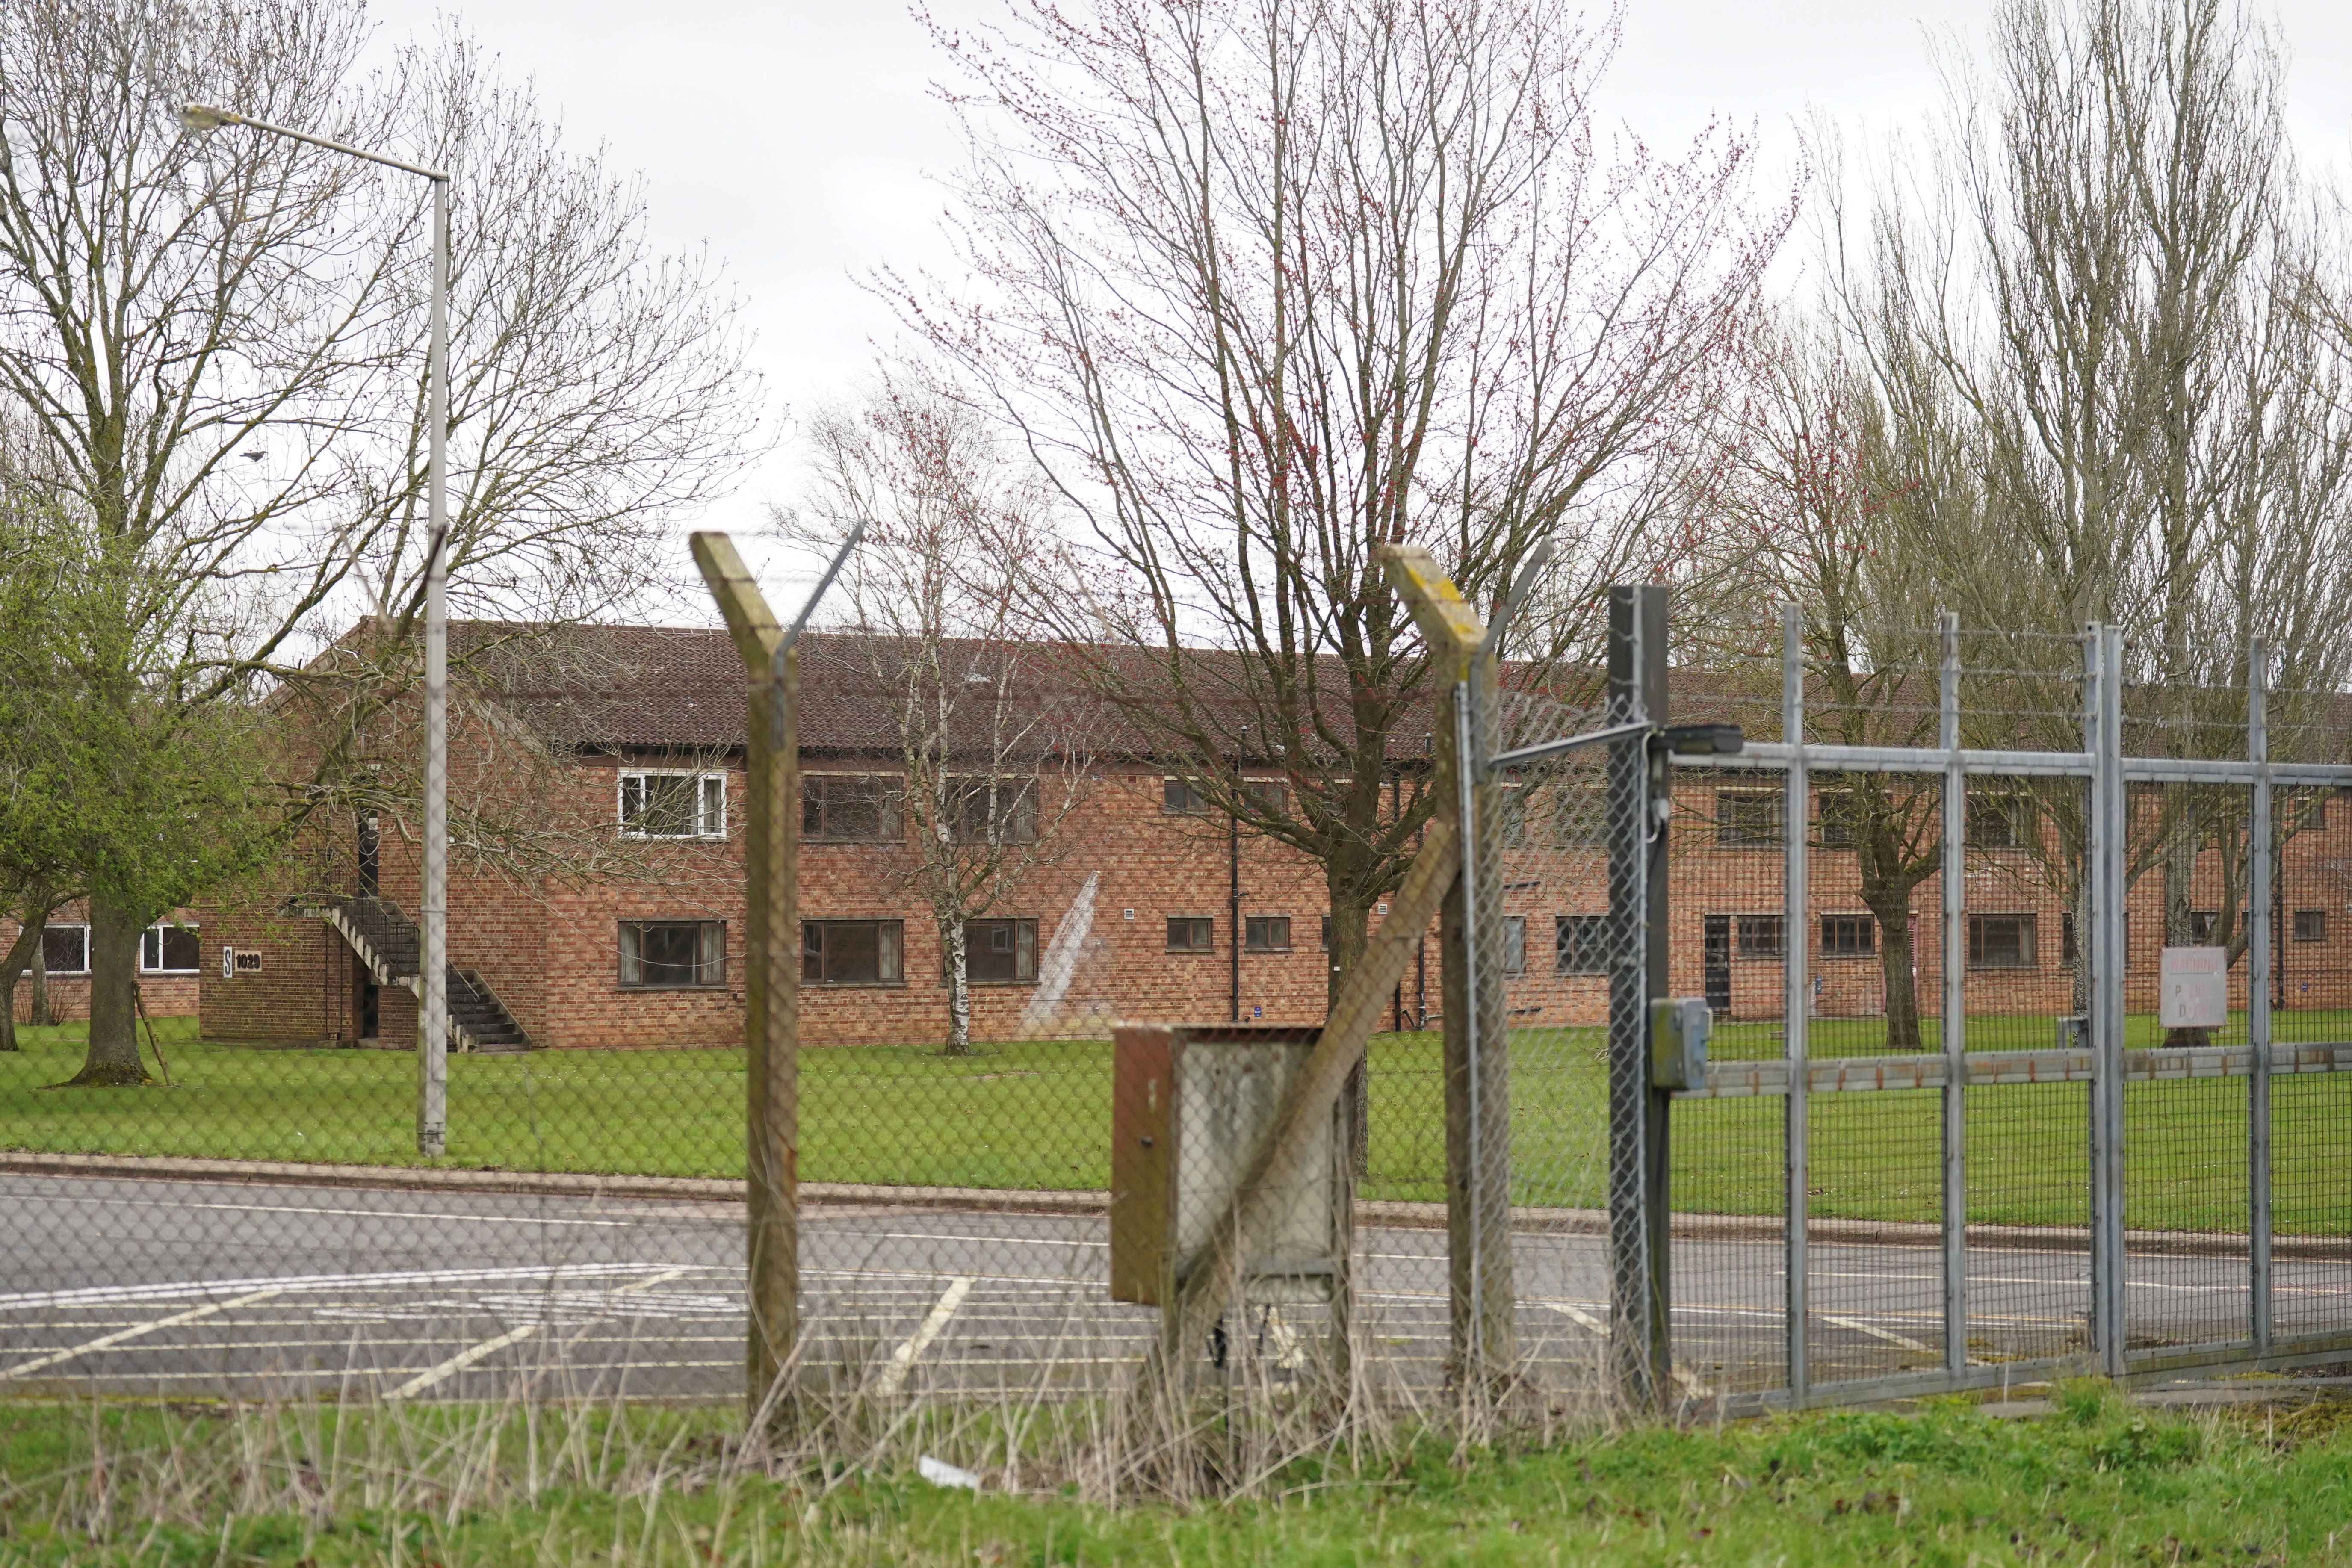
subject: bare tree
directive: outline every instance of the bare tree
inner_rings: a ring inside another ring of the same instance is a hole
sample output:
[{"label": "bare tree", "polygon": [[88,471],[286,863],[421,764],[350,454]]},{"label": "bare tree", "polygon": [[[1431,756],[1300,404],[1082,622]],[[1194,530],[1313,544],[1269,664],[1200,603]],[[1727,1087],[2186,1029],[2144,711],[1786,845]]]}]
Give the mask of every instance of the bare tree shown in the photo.
[{"label": "bare tree", "polygon": [[[1678,161],[1606,142],[1591,97],[1617,36],[1554,0],[1350,4],[1343,0],[1106,0],[1079,8],[1024,4],[1011,27],[950,37],[975,164],[957,190],[956,228],[973,282],[966,292],[884,277],[913,328],[962,372],[991,415],[1012,425],[1085,526],[1032,600],[1044,626],[1097,656],[1095,682],[1219,810],[1322,865],[1331,904],[1332,985],[1361,952],[1372,903],[1397,883],[1431,804],[1423,770],[1396,754],[1423,748],[1428,691],[1415,632],[1381,579],[1373,549],[1391,541],[1429,545],[1470,595],[1496,594],[1538,540],[1558,539],[1565,566],[1516,647],[1522,657],[1593,647],[1603,584],[1663,562],[1664,484],[1705,404],[1706,374],[1783,228],[1748,215],[1748,143],[1709,133]],[[1279,794],[1249,786],[1271,764],[1288,779]]]},{"label": "bare tree", "polygon": [[[863,663],[897,755],[898,789],[872,809],[903,816],[898,881],[922,900],[935,924],[949,990],[947,1055],[971,1052],[971,922],[1007,906],[1032,871],[1059,857],[1059,827],[1082,801],[1091,761],[1087,706],[1051,648],[1018,639],[1022,586],[1047,545],[1047,502],[1026,462],[1002,452],[990,429],[968,409],[920,384],[887,384],[861,409],[823,413],[811,428],[815,468],[807,510],[778,519],[798,539],[830,548],[862,525],[863,540],[840,579],[851,661]],[[991,928],[1019,963],[1021,930]],[[1036,963],[1033,931],[1026,963]]]},{"label": "bare tree", "polygon": [[[2283,651],[2282,689],[2336,688],[2352,662],[2352,574],[2342,542],[2352,478],[2352,426],[2342,400],[2346,362],[2323,328],[2334,283],[2317,267],[2330,250],[2300,187],[2284,129],[2280,61],[2269,33],[2233,0],[2008,0],[1997,10],[1988,67],[1952,66],[1947,123],[1922,160],[1890,170],[1874,210],[1867,264],[1832,267],[1853,326],[1899,419],[1943,404],[1962,413],[1982,459],[1988,524],[2005,546],[1988,556],[1983,529],[1915,541],[1944,598],[1972,624],[2044,634],[2012,661],[2063,679],[2067,655],[2045,636],[2097,620],[2124,627],[2132,652],[2134,748],[2180,756],[2228,754],[2242,744],[2242,660],[2252,637]],[[2211,936],[2241,950],[2244,811],[2210,791],[2177,787],[2136,819],[2132,874],[2162,868],[2168,943],[2196,939],[2191,900],[2200,855],[2218,848],[2230,882]]]},{"label": "bare tree", "polygon": [[[729,309],[697,269],[650,252],[635,193],[562,150],[527,95],[490,81],[462,41],[404,52],[383,78],[361,72],[365,18],[356,0],[26,1],[0,11],[0,385],[24,410],[89,532],[95,663],[82,672],[81,709],[165,749],[279,684],[306,682],[331,620],[373,612],[366,658],[331,663],[354,729],[414,679],[424,560],[425,207],[415,183],[331,153],[236,129],[192,139],[177,127],[179,103],[206,100],[352,144],[387,147],[454,171],[451,600],[526,622],[583,616],[642,593],[675,509],[710,492],[746,438],[750,415]],[[91,878],[93,1015],[85,1083],[140,1081],[128,1007],[139,931],[160,913],[172,879],[123,873]],[[283,833],[336,795],[332,745],[308,754],[301,777],[280,779]]]}]

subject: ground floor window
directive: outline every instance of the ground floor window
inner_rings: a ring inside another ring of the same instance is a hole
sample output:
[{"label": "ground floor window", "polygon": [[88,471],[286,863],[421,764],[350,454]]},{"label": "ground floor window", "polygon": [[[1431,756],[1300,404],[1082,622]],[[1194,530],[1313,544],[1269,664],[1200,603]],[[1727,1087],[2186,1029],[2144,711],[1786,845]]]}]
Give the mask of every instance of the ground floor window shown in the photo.
[{"label": "ground floor window", "polygon": [[2038,963],[2036,916],[2031,914],[1987,914],[1968,916],[1968,963],[1971,968],[2034,968]]},{"label": "ground floor window", "polygon": [[1503,920],[1503,968],[1506,975],[1524,974],[1526,968],[1526,916],[1506,916]]},{"label": "ground floor window", "polygon": [[1001,984],[1034,982],[1036,977],[1037,922],[1034,920],[973,920],[964,923],[967,978],[974,984]]},{"label": "ground floor window", "polygon": [[143,972],[160,973],[188,973],[196,972],[201,966],[201,942],[197,928],[159,924],[142,934],[141,967]]},{"label": "ground floor window", "polygon": [[53,925],[45,927],[42,941],[43,968],[51,975],[84,973],[88,972],[88,927],[82,924]]},{"label": "ground floor window", "polygon": [[1291,944],[1291,923],[1288,917],[1265,916],[1251,916],[1245,918],[1244,942],[1245,951],[1253,952],[1276,952],[1289,951]]},{"label": "ground floor window", "polygon": [[1609,973],[1609,929],[1612,917],[1604,916],[1560,916],[1556,919],[1555,973],[1561,974],[1600,975]]},{"label": "ground floor window", "polygon": [[903,922],[897,920],[803,921],[803,980],[804,984],[845,985],[903,984]]},{"label": "ground floor window", "polygon": [[1876,921],[1873,916],[1864,915],[1831,915],[1822,917],[1821,951],[1824,956],[1865,956],[1875,952]]},{"label": "ground floor window", "polygon": [[619,984],[626,988],[718,987],[724,984],[725,924],[721,921],[624,921],[619,927]]},{"label": "ground floor window", "polygon": [[1784,917],[1775,914],[1738,915],[1734,917],[1735,953],[1741,958],[1780,958],[1784,956]]}]

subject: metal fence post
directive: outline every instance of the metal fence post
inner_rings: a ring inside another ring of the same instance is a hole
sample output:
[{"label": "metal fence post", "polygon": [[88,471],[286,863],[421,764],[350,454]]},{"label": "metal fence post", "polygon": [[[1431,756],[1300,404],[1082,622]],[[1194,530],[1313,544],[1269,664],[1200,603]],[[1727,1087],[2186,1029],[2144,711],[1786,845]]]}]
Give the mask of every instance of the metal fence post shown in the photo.
[{"label": "metal fence post", "polygon": [[[1612,965],[1610,1044],[1610,1192],[1612,1295],[1612,1347],[1622,1395],[1635,1407],[1654,1407],[1663,1401],[1672,1369],[1669,1314],[1669,1096],[1651,1086],[1648,1058],[1649,1000],[1664,993],[1666,982],[1665,823],[1656,807],[1667,798],[1664,754],[1638,734],[1612,744],[1611,763],[1611,906],[1615,928],[1625,939]],[[1611,588],[1610,687],[1612,723],[1662,724],[1665,717],[1665,596],[1662,585],[1620,586]]]},{"label": "metal fence post", "polygon": [[2272,1265],[2272,977],[2275,936],[2273,915],[2274,806],[2269,764],[2267,733],[2268,661],[2265,643],[2258,637],[2250,642],[2247,670],[2249,755],[2254,769],[2249,846],[2250,960],[2248,977],[2248,1034],[2250,1048],[2248,1149],[2251,1334],[2256,1353],[2268,1353],[2273,1339]]},{"label": "metal fence post", "polygon": [[2091,868],[2098,900],[2092,947],[2100,956],[2092,974],[2092,1040],[2096,1066],[2094,1082],[2092,1273],[2095,1332],[2102,1370],[2112,1378],[2125,1375],[2126,1299],[2124,1164],[2125,915],[2127,816],[2121,744],[2122,636],[2118,628],[2100,625],[2093,629],[2097,708],[2094,791],[2099,845]]},{"label": "metal fence post", "polygon": [[1809,993],[1808,858],[1809,778],[1802,750],[1804,720],[1801,610],[1791,602],[1782,605],[1782,727],[1784,742],[1791,748],[1785,789],[1783,921],[1784,1044],[1789,1082],[1784,1105],[1784,1242],[1786,1374],[1791,1404],[1803,1405],[1810,1393],[1808,1284],[1809,1159],[1807,1081]]},{"label": "metal fence post", "polygon": [[1942,1110],[1943,1316],[1946,1373],[1957,1378],[1967,1367],[1966,1123],[1966,777],[1960,752],[1958,620],[1948,612],[1940,620],[1939,742],[1947,755],[1943,789],[1942,905],[1942,1015],[1940,1032],[1945,1068]]},{"label": "metal fence post", "polygon": [[798,680],[797,659],[788,652],[779,681],[772,657],[784,634],[727,534],[695,533],[690,546],[745,666],[748,688],[746,838],[747,1251],[747,1401],[753,1423],[775,1420],[787,1400],[780,1383],[797,1339],[797,999],[800,948],[796,903],[798,760],[794,724]]}]

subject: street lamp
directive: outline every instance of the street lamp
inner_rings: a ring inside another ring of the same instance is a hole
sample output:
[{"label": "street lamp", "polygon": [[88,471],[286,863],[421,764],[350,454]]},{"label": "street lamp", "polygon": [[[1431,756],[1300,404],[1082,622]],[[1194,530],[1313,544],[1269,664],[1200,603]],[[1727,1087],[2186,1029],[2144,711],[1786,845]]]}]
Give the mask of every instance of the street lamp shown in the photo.
[{"label": "street lamp", "polygon": [[269,123],[215,106],[190,102],[181,109],[180,122],[186,132],[209,132],[226,126],[243,126],[409,173],[431,182],[434,204],[428,407],[428,474],[430,540],[426,563],[425,838],[421,910],[422,934],[417,1145],[421,1155],[436,1159],[446,1153],[448,1020],[446,977],[447,858],[446,577],[446,429],[447,419],[448,174]]}]

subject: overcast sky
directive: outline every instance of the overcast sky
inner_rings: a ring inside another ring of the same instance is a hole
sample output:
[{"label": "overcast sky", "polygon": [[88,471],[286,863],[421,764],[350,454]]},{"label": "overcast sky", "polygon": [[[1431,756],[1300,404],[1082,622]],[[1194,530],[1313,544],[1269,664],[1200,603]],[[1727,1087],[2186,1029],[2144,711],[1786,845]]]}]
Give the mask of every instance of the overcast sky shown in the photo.
[{"label": "overcast sky", "polygon": [[[791,493],[799,469],[789,412],[839,395],[893,330],[887,310],[859,289],[856,278],[880,262],[908,268],[943,261],[937,175],[958,159],[949,115],[929,92],[937,68],[924,31],[898,0],[374,0],[386,41],[427,33],[448,14],[499,58],[503,74],[531,79],[575,145],[604,147],[610,166],[646,177],[656,237],[672,248],[705,247],[723,264],[743,298],[782,444],[727,500],[680,524],[751,533],[763,525],[765,503]],[[1606,84],[1608,111],[1658,147],[1673,146],[1717,115],[1759,129],[1771,166],[1787,169],[1797,122],[1824,111],[1861,133],[1920,123],[1939,95],[1927,44],[1930,35],[1981,36],[1987,4],[1971,0],[1631,0],[1622,51]],[[2304,158],[2343,174],[2352,142],[2352,5],[2344,0],[2288,0],[2275,11],[2291,52],[2290,110]],[[934,0],[933,13],[949,22],[999,14],[993,0]],[[770,590],[798,604],[791,563],[776,562]]]}]

